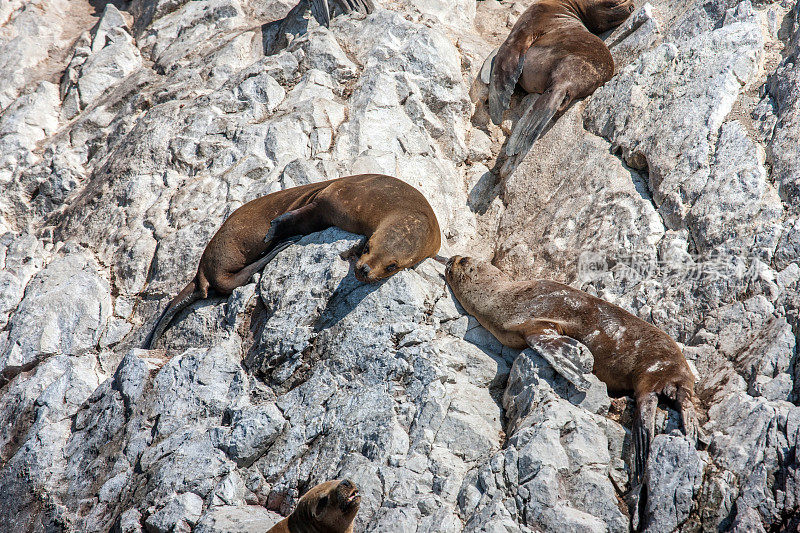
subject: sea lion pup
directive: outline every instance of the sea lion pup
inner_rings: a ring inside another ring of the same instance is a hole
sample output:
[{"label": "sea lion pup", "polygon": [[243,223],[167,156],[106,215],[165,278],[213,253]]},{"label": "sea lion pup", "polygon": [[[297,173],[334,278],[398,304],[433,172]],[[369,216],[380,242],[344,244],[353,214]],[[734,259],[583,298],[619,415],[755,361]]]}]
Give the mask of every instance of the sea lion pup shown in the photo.
[{"label": "sea lion pup", "polygon": [[343,13],[346,14],[355,11],[366,14],[371,14],[374,10],[374,4],[372,0],[310,0],[310,5],[312,14],[319,24],[328,27],[330,23],[332,7],[331,3]]},{"label": "sea lion pup", "polygon": [[541,93],[540,97],[528,106],[517,123],[506,146],[506,154],[510,156],[527,151],[556,113],[564,111],[573,100],[588,96],[612,77],[614,72],[614,61],[605,43],[596,35],[620,25],[634,10],[633,0],[536,0],[518,19],[507,38],[494,55],[486,60],[492,63],[481,70],[483,78],[489,77],[489,110],[492,122],[499,125],[518,82],[527,93]]},{"label": "sea lion pup", "polygon": [[[448,261],[445,273],[447,282],[461,305],[501,342],[510,348],[543,347],[556,349],[574,339],[588,347],[594,357],[593,373],[612,391],[632,391],[636,401],[633,435],[635,452],[634,477],[637,483],[641,481],[654,431],[656,409],[659,393],[676,401],[680,409],[684,432],[696,444],[698,431],[694,407],[694,377],[679,347],[668,334],[617,306],[561,283],[546,280],[516,281],[489,263],[468,257],[454,256]],[[556,370],[567,375],[581,374],[577,366],[569,368],[570,362],[556,361]],[[558,363],[564,363],[567,368],[558,368]]]},{"label": "sea lion pup", "polygon": [[252,275],[263,268],[278,252],[302,236],[334,226],[350,232],[365,235],[366,239],[349,253],[348,257],[359,256],[354,269],[356,277],[362,282],[375,282],[436,255],[442,242],[436,215],[425,198],[417,189],[394,177],[376,174],[362,174],[314,183],[279,191],[251,201],[235,210],[211,239],[201,257],[196,275],[168,305],[154,325],[143,346],[146,350],[152,347],[177,313],[195,301],[206,298],[211,289],[224,296],[248,282]]},{"label": "sea lion pup", "polygon": [[271,528],[267,533],[353,533],[353,521],[359,508],[361,499],[357,487],[349,479],[339,481],[327,481],[312,488],[302,496],[295,509],[290,515]]}]

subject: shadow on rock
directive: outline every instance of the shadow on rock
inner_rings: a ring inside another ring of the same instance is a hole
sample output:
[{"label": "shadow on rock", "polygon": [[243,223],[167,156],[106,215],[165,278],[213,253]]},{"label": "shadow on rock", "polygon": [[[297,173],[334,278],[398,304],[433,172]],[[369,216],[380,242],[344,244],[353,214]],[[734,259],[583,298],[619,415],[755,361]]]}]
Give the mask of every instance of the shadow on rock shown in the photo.
[{"label": "shadow on rock", "polygon": [[387,280],[383,280],[373,283],[365,283],[356,279],[354,272],[354,262],[350,260],[350,269],[347,275],[340,282],[327,302],[314,328],[315,333],[326,330],[336,325],[358,306],[367,296],[380,288]]}]

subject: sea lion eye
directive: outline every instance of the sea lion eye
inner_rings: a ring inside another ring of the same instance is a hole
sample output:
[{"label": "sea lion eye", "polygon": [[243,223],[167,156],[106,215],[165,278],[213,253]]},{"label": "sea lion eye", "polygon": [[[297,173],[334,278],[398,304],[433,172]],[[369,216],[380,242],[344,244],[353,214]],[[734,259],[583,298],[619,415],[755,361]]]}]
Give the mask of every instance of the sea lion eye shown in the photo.
[{"label": "sea lion eye", "polygon": [[396,270],[397,268],[397,263],[395,262],[393,262],[386,266],[386,271],[388,272],[392,272]]}]

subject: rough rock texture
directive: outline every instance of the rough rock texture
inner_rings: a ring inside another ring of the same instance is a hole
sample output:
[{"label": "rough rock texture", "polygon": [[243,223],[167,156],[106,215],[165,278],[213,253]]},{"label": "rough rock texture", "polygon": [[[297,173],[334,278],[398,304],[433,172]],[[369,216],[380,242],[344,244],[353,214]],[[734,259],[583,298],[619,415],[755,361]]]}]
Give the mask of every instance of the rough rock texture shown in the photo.
[{"label": "rough rock texture", "polygon": [[[488,125],[474,76],[530,1],[408,0],[380,3],[374,14],[336,17],[327,30],[289,0],[140,0],[108,2],[13,0],[0,4],[0,431],[0,523],[16,531],[263,531],[289,512],[303,491],[325,479],[348,476],[362,488],[356,531],[439,532],[628,531],[634,523],[649,531],[791,531],[800,525],[798,332],[800,307],[800,116],[800,6],[794,0],[650,0],[607,38],[619,72],[595,94],[571,107],[522,159],[498,159],[511,124]],[[675,336],[695,369],[703,435],[699,450],[683,439],[677,414],[665,403],[659,413],[643,497],[630,485],[632,399],[609,398],[604,384],[584,373],[591,386],[583,393],[552,369],[540,352],[507,350],[461,309],[443,283],[441,265],[428,260],[377,285],[361,285],[340,255],[360,238],[333,228],[307,237],[283,252],[250,283],[226,298],[209,298],[182,312],[155,351],[137,349],[160,309],[191,278],[204,245],[226,216],[246,201],[271,191],[359,172],[391,173],[424,191],[440,219],[444,254],[465,252],[487,258],[517,277],[560,279],[619,304]]]}]

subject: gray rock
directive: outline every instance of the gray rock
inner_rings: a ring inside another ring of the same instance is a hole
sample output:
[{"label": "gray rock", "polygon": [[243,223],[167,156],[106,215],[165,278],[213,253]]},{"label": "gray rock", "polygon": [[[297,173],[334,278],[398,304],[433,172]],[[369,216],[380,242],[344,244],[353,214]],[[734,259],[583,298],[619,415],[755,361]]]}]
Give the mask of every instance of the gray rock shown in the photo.
[{"label": "gray rock", "polygon": [[32,235],[27,234],[21,235],[6,233],[0,237],[0,288],[0,326],[5,326],[11,313],[16,309],[23,297],[25,288],[32,277],[44,265],[44,250],[39,240]]},{"label": "gray rock", "polygon": [[97,344],[111,312],[110,289],[99,265],[92,254],[78,246],[67,244],[60,255],[30,281],[25,294],[9,324],[8,336],[0,345],[0,368],[21,367],[53,354],[79,355]]},{"label": "gray rock", "polygon": [[201,498],[195,494],[190,492],[177,495],[169,501],[169,503],[157,512],[149,516],[145,522],[145,528],[148,533],[188,532],[193,530],[193,526],[195,525],[201,514],[203,503]]},{"label": "gray rock", "polygon": [[652,441],[646,476],[647,504],[643,520],[645,531],[656,532],[670,532],[676,530],[685,523],[693,507],[693,501],[702,481],[704,464],[694,446],[686,438],[664,435],[659,435]]},{"label": "gray rock", "polygon": [[800,67],[800,9],[796,3],[787,16],[790,35],[782,62],[776,70],[770,74],[766,87],[770,105],[774,108],[774,114],[777,120],[772,129],[772,134],[768,140],[774,176],[782,198],[795,208],[791,210],[797,214],[798,197],[800,197],[800,161],[796,152],[792,147],[796,146],[800,133],[798,129],[797,104],[800,94],[800,87],[796,84],[797,72]]},{"label": "gray rock", "polygon": [[261,533],[267,530],[284,518],[259,506],[249,505],[247,506],[228,506],[218,507],[207,513],[201,518],[194,530],[197,533]]},{"label": "gray rock", "polygon": [[[706,451],[695,451],[680,435],[678,413],[660,410],[649,475],[656,481],[644,512],[653,530],[796,529],[800,480],[793,456],[800,433],[796,360],[800,281],[796,186],[797,7],[786,2],[652,0],[606,38],[620,70],[609,83],[562,115],[522,160],[495,161],[507,134],[473,109],[468,90],[489,52],[499,44],[526,5],[462,0],[406,0],[382,4],[373,15],[336,16],[329,28],[320,28],[294,0],[134,0],[95,12],[85,2],[9,0],[0,6],[0,352],[0,523],[14,530],[131,531],[265,529],[290,512],[305,489],[329,478],[351,477],[362,491],[357,531],[628,531],[628,519],[620,504],[629,489],[631,399],[610,399],[580,346],[560,361],[539,350],[510,350],[463,312],[444,285],[442,265],[428,260],[377,285],[359,284],[340,255],[362,238],[333,229],[304,238],[233,294],[199,301],[177,316],[158,351],[136,350],[156,315],[192,276],[205,245],[225,218],[243,203],[270,192],[359,172],[390,172],[423,191],[437,214],[443,233],[442,255],[469,253],[489,259],[520,279],[543,277],[565,281],[624,307],[679,339],[696,375]],[[582,393],[541,356],[575,365],[572,379],[589,383]]]},{"label": "gray rock", "polygon": [[[625,68],[612,80],[597,91],[590,100],[584,116],[589,130],[608,139],[615,148],[619,148],[625,161],[634,168],[648,168],[649,187],[661,215],[671,229],[680,228],[709,178],[711,171],[709,162],[715,148],[712,143],[741,88],[755,77],[763,54],[764,43],[757,17],[746,0],[737,7],[736,16],[726,17],[720,27],[703,32],[679,26],[676,30],[681,39],[666,42],[647,52]],[[689,99],[694,103],[690,107],[678,103]],[[698,9],[687,13],[704,13],[708,10]]]}]

